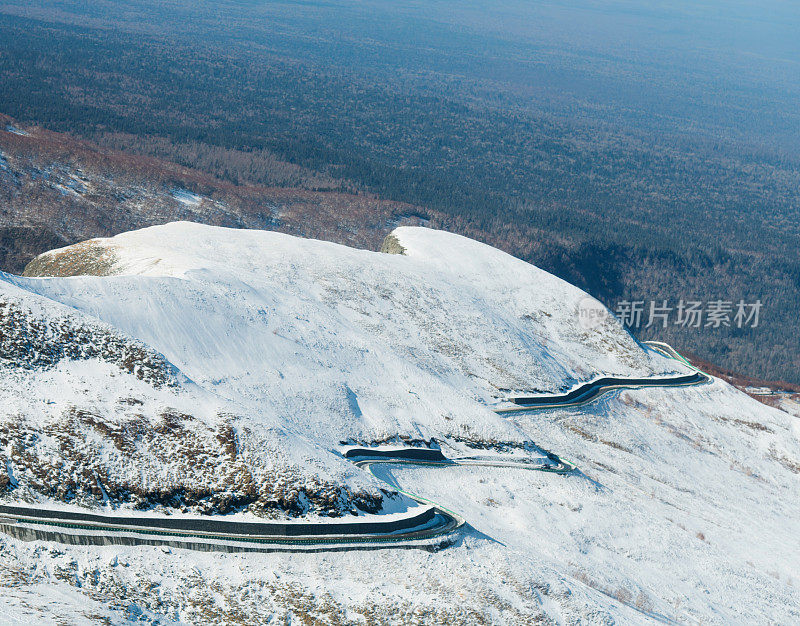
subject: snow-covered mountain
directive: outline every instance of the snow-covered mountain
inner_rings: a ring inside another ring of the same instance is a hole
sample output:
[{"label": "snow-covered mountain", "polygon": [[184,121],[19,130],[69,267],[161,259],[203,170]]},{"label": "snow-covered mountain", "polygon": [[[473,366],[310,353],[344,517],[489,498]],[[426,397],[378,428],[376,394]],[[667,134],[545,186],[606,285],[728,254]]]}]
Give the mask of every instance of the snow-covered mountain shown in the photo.
[{"label": "snow-covered mountain", "polygon": [[[395,468],[390,475],[401,486],[460,513],[470,525],[454,545],[435,553],[400,549],[357,553],[211,555],[152,547],[70,547],[0,538],[0,580],[17,615],[54,616],[60,610],[81,613],[82,596],[92,596],[93,613],[119,622],[128,619],[257,622],[288,615],[330,623],[633,623],[655,621],[719,623],[800,621],[800,516],[800,419],[756,402],[721,382],[685,389],[645,389],[608,394],[589,406],[507,414],[496,413],[514,394],[559,392],[601,376],[640,377],[687,373],[685,366],[637,343],[612,316],[590,329],[579,323],[578,308],[586,294],[549,274],[486,245],[452,234],[407,226],[393,231],[382,254],[270,232],[236,230],[179,222],[79,244],[41,255],[22,276],[0,275],[0,469],[3,500],[89,508],[151,509],[181,515],[211,513],[247,517],[305,517],[377,514],[396,508],[399,495],[339,455],[342,445],[436,441],[449,456],[529,454],[542,449],[566,456],[582,471],[566,478],[509,468]],[[56,601],[40,585],[56,581],[66,592]]]}]

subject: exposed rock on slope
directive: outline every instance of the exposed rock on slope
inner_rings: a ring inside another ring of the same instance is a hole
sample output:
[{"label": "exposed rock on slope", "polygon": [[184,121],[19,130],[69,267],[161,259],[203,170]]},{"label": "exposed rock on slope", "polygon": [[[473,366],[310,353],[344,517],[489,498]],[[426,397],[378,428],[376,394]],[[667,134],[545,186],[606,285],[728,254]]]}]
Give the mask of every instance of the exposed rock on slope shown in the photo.
[{"label": "exposed rock on slope", "polygon": [[356,510],[378,512],[383,498],[380,490],[355,490],[312,474],[302,467],[281,467],[280,448],[288,443],[278,435],[239,428],[232,417],[212,427],[194,416],[167,409],[155,416],[146,416],[145,401],[137,398],[119,398],[116,406],[97,408],[92,412],[72,406],[43,423],[31,414],[10,416],[0,421],[0,446],[7,451],[0,456],[0,484],[17,500],[33,501],[40,497],[87,506],[126,505],[134,508],[222,515],[242,511],[268,517],[314,514],[337,516]]},{"label": "exposed rock on slope", "polygon": [[28,263],[23,272],[23,276],[42,277],[62,277],[84,275],[104,276],[110,274],[115,260],[114,249],[108,246],[101,245],[89,240],[71,246],[59,254],[43,253]]},{"label": "exposed rock on slope", "polygon": [[405,248],[400,243],[397,237],[394,233],[390,233],[384,240],[381,246],[380,252],[390,254],[405,254]]}]

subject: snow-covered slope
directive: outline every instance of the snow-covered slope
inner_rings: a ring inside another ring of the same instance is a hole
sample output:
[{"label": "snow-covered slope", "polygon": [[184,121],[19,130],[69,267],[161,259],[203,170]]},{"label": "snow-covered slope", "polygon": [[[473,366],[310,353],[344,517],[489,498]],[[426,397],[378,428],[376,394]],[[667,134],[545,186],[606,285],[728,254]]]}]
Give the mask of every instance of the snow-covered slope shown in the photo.
[{"label": "snow-covered slope", "polygon": [[[677,363],[638,345],[613,318],[587,330],[579,324],[577,308],[585,293],[491,247],[455,235],[418,228],[397,228],[386,255],[277,234],[174,223],[48,253],[36,261],[38,269],[102,275],[55,278],[1,277],[0,304],[17,321],[16,342],[0,343],[2,360],[0,464],[9,470],[7,498],[67,498],[84,488],[83,502],[111,500],[138,484],[141,504],[221,512],[316,514],[371,509],[381,497],[380,484],[335,453],[345,443],[437,439],[449,454],[503,454],[515,444],[534,444],[573,460],[583,472],[567,477],[499,468],[392,469],[398,484],[461,513],[471,526],[456,545],[436,553],[397,550],[334,554],[215,556],[155,548],[45,548],[0,538],[0,565],[14,571],[18,598],[45,581],[65,580],[102,603],[115,595],[146,619],[264,623],[287,615],[330,623],[633,623],[670,620],[680,623],[790,623],[800,620],[798,489],[800,482],[800,419],[760,404],[720,382],[691,389],[650,389],[610,394],[587,407],[500,416],[491,409],[516,392],[557,392],[598,376],[685,373]],[[73,476],[72,492],[47,491],[52,476]],[[19,365],[33,354],[28,339],[49,355],[28,369]],[[67,337],[80,337],[85,350],[58,351]],[[150,367],[135,369],[125,354],[145,355]]]},{"label": "snow-covered slope", "polygon": [[246,419],[231,410],[231,405],[192,383],[158,352],[90,316],[3,282],[0,293],[0,490],[9,499],[31,501],[42,497],[83,504],[128,504],[140,508],[160,507],[214,513],[229,513],[243,508],[264,515],[315,513],[336,514],[352,509],[373,510],[380,504],[381,493],[376,484],[339,457],[290,433],[265,417],[250,428]]},{"label": "snow-covered slope", "polygon": [[[675,370],[676,363],[643,351],[613,318],[594,330],[579,327],[576,306],[586,294],[552,276],[500,251],[456,235],[419,228],[399,228],[394,234],[406,251],[404,255],[386,255],[269,232],[231,230],[176,222],[92,242],[94,259],[102,255],[104,278],[81,277],[68,280],[12,279],[17,285],[97,317],[158,350],[198,385],[239,403],[248,414],[266,415],[330,442],[340,438],[381,438],[399,433],[424,437],[474,432],[476,436],[512,436],[507,426],[484,407],[516,391],[557,391],[600,374],[639,375]],[[55,262],[72,254],[67,248],[47,254]]]}]

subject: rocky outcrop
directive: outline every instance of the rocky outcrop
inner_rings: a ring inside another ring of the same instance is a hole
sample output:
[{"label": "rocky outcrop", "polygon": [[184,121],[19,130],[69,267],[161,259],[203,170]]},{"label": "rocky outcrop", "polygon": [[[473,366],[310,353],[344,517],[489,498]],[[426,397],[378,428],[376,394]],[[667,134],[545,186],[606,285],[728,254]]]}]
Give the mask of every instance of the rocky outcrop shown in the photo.
[{"label": "rocky outcrop", "polygon": [[64,277],[84,275],[107,276],[112,274],[115,260],[113,248],[102,245],[92,239],[63,249],[45,253],[34,258],[24,269],[23,276],[30,277]]},{"label": "rocky outcrop", "polygon": [[398,254],[402,255],[405,254],[406,250],[400,243],[398,239],[395,235],[391,233],[385,237],[381,247],[380,252],[390,254]]}]

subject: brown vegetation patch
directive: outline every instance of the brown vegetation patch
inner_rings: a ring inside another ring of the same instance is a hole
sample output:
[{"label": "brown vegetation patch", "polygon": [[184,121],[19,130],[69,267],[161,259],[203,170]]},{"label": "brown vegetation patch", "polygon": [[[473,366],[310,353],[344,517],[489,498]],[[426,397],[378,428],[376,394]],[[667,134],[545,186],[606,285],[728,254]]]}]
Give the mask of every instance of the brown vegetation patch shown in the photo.
[{"label": "brown vegetation patch", "polygon": [[64,277],[84,275],[101,276],[107,276],[113,274],[116,257],[112,247],[94,240],[89,240],[71,246],[62,250],[41,255],[32,260],[24,269],[23,276],[30,277]]},{"label": "brown vegetation patch", "polygon": [[564,427],[588,441],[602,444],[624,452],[632,454],[633,450],[619,443],[604,439],[594,434],[589,433],[575,425],[564,422]]},{"label": "brown vegetation patch", "polygon": [[225,514],[243,510],[267,517],[296,516],[312,512],[335,517],[359,510],[375,513],[381,509],[383,494],[379,491],[357,491],[303,472],[300,468],[259,462],[270,455],[264,449],[238,451],[238,429],[229,420],[212,429],[192,416],[168,409],[153,422],[138,414],[109,420],[101,415],[71,406],[59,420],[38,428],[22,417],[10,418],[0,424],[0,446],[9,452],[8,462],[13,469],[16,482],[0,481],[3,490],[13,489],[29,499],[37,494],[62,501],[88,505],[99,502],[132,506],[138,509],[174,509],[202,514]]},{"label": "brown vegetation patch", "polygon": [[165,358],[142,343],[125,337],[102,325],[90,325],[70,316],[46,318],[39,317],[12,300],[0,297],[0,364],[19,369],[49,368],[64,360],[78,360],[99,359],[111,363],[156,387],[177,385],[177,372]]}]

